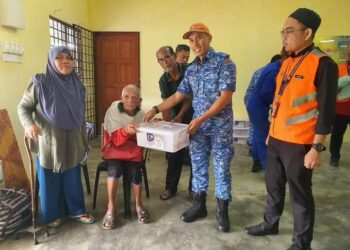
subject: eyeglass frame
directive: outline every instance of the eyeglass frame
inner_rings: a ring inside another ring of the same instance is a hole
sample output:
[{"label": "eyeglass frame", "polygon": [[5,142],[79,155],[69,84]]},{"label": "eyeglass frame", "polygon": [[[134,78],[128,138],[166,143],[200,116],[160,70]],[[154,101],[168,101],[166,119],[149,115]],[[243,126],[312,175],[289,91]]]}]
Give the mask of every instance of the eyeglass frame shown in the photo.
[{"label": "eyeglass frame", "polygon": [[172,56],[175,56],[173,55],[168,54],[166,55],[165,56],[161,58],[157,58],[157,62],[159,63],[163,63],[165,60],[169,60]]},{"label": "eyeglass frame", "polygon": [[283,28],[280,32],[281,37],[284,38],[288,36],[288,35],[298,31],[303,31],[307,29],[307,27],[299,29],[293,30],[295,29],[288,29],[288,28],[284,30]]}]

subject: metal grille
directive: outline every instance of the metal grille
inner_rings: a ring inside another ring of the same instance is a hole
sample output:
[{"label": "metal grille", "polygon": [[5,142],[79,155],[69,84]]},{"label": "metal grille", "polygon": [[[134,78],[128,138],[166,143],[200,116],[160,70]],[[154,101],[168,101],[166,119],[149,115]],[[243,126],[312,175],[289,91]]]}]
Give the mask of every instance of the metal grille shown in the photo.
[{"label": "metal grille", "polygon": [[84,28],[77,25],[73,25],[75,40],[77,46],[76,57],[76,62],[77,70],[86,88],[86,117],[87,121],[96,125],[95,92],[95,83],[94,60],[93,36],[92,32]]},{"label": "metal grille", "polygon": [[69,47],[72,52],[73,57],[75,61],[75,65],[74,67],[78,75],[86,88],[86,118],[87,122],[93,123],[96,127],[96,113],[95,90],[94,68],[93,39],[93,33],[86,29],[77,25],[71,25],[51,16],[50,17],[50,35],[51,47],[64,45]]}]

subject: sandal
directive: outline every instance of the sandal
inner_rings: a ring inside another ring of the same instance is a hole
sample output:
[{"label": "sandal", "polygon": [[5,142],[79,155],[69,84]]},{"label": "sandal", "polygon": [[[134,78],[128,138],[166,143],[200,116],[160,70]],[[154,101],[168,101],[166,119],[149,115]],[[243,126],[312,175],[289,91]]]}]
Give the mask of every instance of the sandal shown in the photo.
[{"label": "sandal", "polygon": [[57,218],[55,219],[50,223],[46,225],[50,228],[57,228],[61,225],[61,221],[60,218]]},{"label": "sandal", "polygon": [[75,220],[84,224],[91,224],[95,222],[95,220],[93,216],[91,214],[87,213],[86,214],[75,216],[70,216],[70,218]]},{"label": "sandal", "polygon": [[137,213],[138,219],[141,224],[146,224],[150,223],[150,216],[149,212],[145,209],[141,209],[143,210],[137,211]]},{"label": "sandal", "polygon": [[170,192],[172,191],[166,190],[164,190],[160,196],[160,199],[163,200],[167,200],[176,195],[177,194]]},{"label": "sandal", "polygon": [[102,228],[107,230],[114,229],[115,227],[115,218],[113,213],[108,211],[107,211],[103,219],[102,226]]}]

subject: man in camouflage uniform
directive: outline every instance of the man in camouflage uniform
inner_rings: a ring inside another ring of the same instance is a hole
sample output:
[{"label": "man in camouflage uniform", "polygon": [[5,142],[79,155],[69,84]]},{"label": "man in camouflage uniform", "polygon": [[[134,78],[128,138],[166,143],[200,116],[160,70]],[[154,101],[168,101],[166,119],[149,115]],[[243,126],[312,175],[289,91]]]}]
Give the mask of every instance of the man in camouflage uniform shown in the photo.
[{"label": "man in camouflage uniform", "polygon": [[207,26],[201,23],[196,23],[191,26],[189,31],[184,34],[183,38],[189,40],[190,46],[196,57],[194,61],[188,67],[183,80],[178,88],[176,93],[157,106],[154,106],[146,115],[144,120],[149,120],[153,118],[156,113],[169,109],[186,98],[192,98],[192,105],[194,109],[194,116],[188,127],[188,131],[191,135],[191,143],[190,148],[193,172],[192,190],[194,194],[193,206],[180,216],[184,222],[192,222],[199,218],[206,217],[207,213],[206,204],[206,194],[209,184],[209,176],[208,172],[210,155],[211,150],[213,150],[215,181],[215,191],[217,199],[217,204],[216,215],[218,223],[218,230],[225,232],[229,232],[230,224],[228,213],[228,205],[231,200],[231,182],[230,163],[234,154],[233,145],[233,126],[232,95],[235,90],[236,74],[236,68],[234,63],[230,59],[228,54],[215,52],[210,46],[212,37]]}]

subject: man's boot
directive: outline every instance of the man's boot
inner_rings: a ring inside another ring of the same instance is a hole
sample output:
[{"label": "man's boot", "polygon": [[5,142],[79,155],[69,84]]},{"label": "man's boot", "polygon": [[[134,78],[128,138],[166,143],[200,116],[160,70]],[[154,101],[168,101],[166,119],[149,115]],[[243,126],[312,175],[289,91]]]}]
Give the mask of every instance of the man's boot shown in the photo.
[{"label": "man's boot", "polygon": [[261,164],[260,164],[259,160],[253,160],[252,169],[251,171],[254,172],[258,172],[262,170]]},{"label": "man's boot", "polygon": [[207,216],[206,197],[206,193],[204,192],[202,193],[193,193],[193,203],[191,208],[190,208],[185,212],[181,215],[181,219],[185,222],[187,223],[192,222],[198,219],[199,218],[203,218]]},{"label": "man's boot", "polygon": [[216,217],[218,225],[218,229],[223,232],[228,232],[230,228],[230,222],[228,212],[228,200],[224,200],[217,198]]}]

